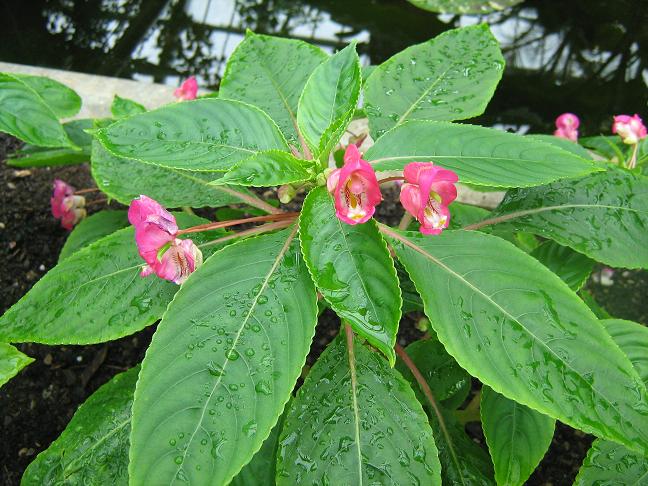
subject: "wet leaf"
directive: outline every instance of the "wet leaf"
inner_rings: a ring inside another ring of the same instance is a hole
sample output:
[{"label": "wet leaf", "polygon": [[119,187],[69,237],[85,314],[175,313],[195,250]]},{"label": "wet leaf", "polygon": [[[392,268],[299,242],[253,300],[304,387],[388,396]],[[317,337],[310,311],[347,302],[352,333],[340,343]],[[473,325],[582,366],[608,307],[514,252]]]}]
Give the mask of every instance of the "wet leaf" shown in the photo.
[{"label": "wet leaf", "polygon": [[460,229],[467,225],[475,223],[487,218],[491,212],[487,210],[479,207],[457,202],[455,200],[449,207],[451,215],[449,226],[450,229]]},{"label": "wet leaf", "polygon": [[283,427],[286,411],[290,405],[289,401],[283,414],[268,436],[259,450],[248,464],[237,474],[229,485],[232,486],[275,486],[276,457],[279,435]]},{"label": "wet leaf", "polygon": [[115,95],[111,107],[111,112],[114,118],[118,119],[141,113],[143,113],[147,111],[145,107],[139,103],[132,100]]},{"label": "wet leaf", "polygon": [[99,188],[110,197],[128,206],[132,200],[142,194],[147,195],[166,207],[201,207],[205,206],[216,207],[232,204],[241,203],[241,194],[245,195],[249,192],[243,188],[209,185],[218,175],[212,172],[191,171],[151,165],[134,160],[113,156],[97,142],[94,142],[92,154],[92,174]]},{"label": "wet leaf", "polygon": [[34,359],[24,354],[10,344],[4,343],[0,343],[0,387],[6,383],[26,366],[35,360]]},{"label": "wet leaf", "polygon": [[347,485],[376,484],[410,484],[441,485],[440,467],[433,435],[422,408],[407,382],[377,353],[372,352],[355,340],[352,353],[348,351],[344,336],[339,336],[322,354],[311,370],[290,408],[280,437],[277,455],[277,485],[316,484]]},{"label": "wet leaf", "polygon": [[610,167],[608,171],[590,175],[580,179],[566,180],[535,188],[510,190],[501,204],[491,215],[502,221],[496,228],[530,232],[555,241],[593,259],[614,267],[637,268],[648,268],[648,247],[645,243],[645,236],[648,229],[648,178],[624,170]]},{"label": "wet leaf", "polygon": [[600,170],[592,161],[585,160],[555,146],[529,138],[493,129],[461,124],[425,121],[411,121],[397,127],[379,139],[366,153],[365,157],[377,171],[402,170],[407,163],[429,161],[457,172],[460,182],[495,187],[519,187],[534,186],[569,177],[581,176]]},{"label": "wet leaf", "polygon": [[353,117],[360,93],[361,78],[360,63],[354,43],[341,50],[316,68],[308,80],[299,101],[297,116],[298,125],[311,150],[316,154],[321,154],[328,160],[329,153],[338,141]]},{"label": "wet leaf", "polygon": [[[471,389],[471,376],[459,366],[455,359],[446,352],[442,344],[438,340],[430,338],[412,342],[405,350],[425,379],[435,398],[445,407],[451,410],[457,409],[466,399]],[[403,377],[409,381],[417,394],[420,403],[426,403],[426,397],[421,393],[412,373],[402,360],[398,359],[396,367]]]},{"label": "wet leaf", "polygon": [[177,479],[191,484],[212,485],[226,484],[247,464],[269,434],[281,414],[304,364],[314,332],[317,311],[315,290],[300,254],[295,227],[242,241],[222,249],[209,259],[187,280],[172,302],[158,328],[144,360],[135,397],[129,471],[131,485],[170,484]]},{"label": "wet leaf", "polygon": [[580,144],[585,147],[592,150],[602,156],[609,159],[617,158],[618,160],[622,160],[625,158],[624,153],[627,149],[621,138],[617,135],[599,135],[601,136],[584,137],[579,139]]},{"label": "wet leaf", "polygon": [[315,175],[313,161],[298,159],[289,153],[277,150],[273,150],[259,153],[238,163],[223,176],[211,183],[215,185],[227,184],[260,187],[265,187],[305,181],[310,179]]},{"label": "wet leaf", "polygon": [[81,221],[72,231],[68,237],[59,255],[59,262],[63,260],[78,250],[101,238],[110,234],[129,225],[126,210],[116,210],[118,211],[105,210],[94,214]]},{"label": "wet leaf", "polygon": [[36,93],[58,118],[68,118],[74,116],[80,111],[82,100],[75,91],[61,83],[52,79],[45,77],[13,73],[12,76],[29,87]]},{"label": "wet leaf", "polygon": [[[640,486],[645,485],[648,481],[648,457],[629,450],[623,446],[607,440],[597,439],[593,443],[586,457],[575,481],[574,486],[604,485]],[[644,382],[648,385],[648,329],[644,325],[629,321],[618,319],[607,319],[601,321],[616,343],[628,357]]]},{"label": "wet leaf", "polygon": [[497,40],[493,37],[487,24],[450,30],[424,43],[412,46],[396,54],[376,68],[367,80],[365,88],[365,105],[372,137],[377,139],[390,129],[412,120],[452,121],[474,117],[483,113],[503,73],[504,63]]},{"label": "wet leaf", "polygon": [[594,267],[595,261],[582,254],[574,251],[567,247],[558,244],[552,241],[545,241],[532,251],[530,255],[537,259],[544,265],[562,279],[572,290],[577,291],[583,286],[589,277]]},{"label": "wet leaf", "polygon": [[638,323],[626,320],[618,319],[604,319],[600,321],[612,338],[630,360],[644,382],[648,385],[648,327]]},{"label": "wet leaf", "polygon": [[117,486],[128,486],[128,457],[131,416],[131,408],[139,367],[135,367],[124,373],[118,374],[89,397],[78,409],[62,434],[27,467],[21,482],[22,486],[107,484]]},{"label": "wet leaf", "polygon": [[40,96],[26,83],[18,77],[5,73],[0,73],[0,131],[5,132],[31,144],[44,147],[74,147],[54,112]]},{"label": "wet leaf", "polygon": [[[11,342],[34,342],[46,344],[92,344],[116,339],[133,333],[153,323],[160,318],[167,305],[178,289],[177,285],[153,276],[142,278],[139,274],[144,263],[137,252],[133,228],[129,226],[95,242],[64,259],[37,282],[34,287],[0,318],[0,340]],[[175,214],[181,228],[204,223],[204,219],[185,214]],[[207,238],[194,233],[191,238],[198,244]]]},{"label": "wet leaf", "polygon": [[433,12],[451,14],[482,14],[506,9],[522,2],[524,0],[431,0],[407,0],[411,3],[419,8]]},{"label": "wet leaf", "polygon": [[483,429],[495,468],[495,475],[498,485],[516,486],[524,484],[533,472],[550,446],[553,437],[555,426],[555,420],[549,417],[505,397],[499,394],[485,385],[482,389],[480,409]]},{"label": "wet leaf", "polygon": [[257,106],[266,112],[277,124],[290,143],[297,146],[299,144],[297,130],[297,109],[300,96],[308,79],[318,65],[325,61],[328,56],[320,48],[301,41],[255,34],[248,31],[245,38],[230,56],[220,87],[219,97],[242,101]]},{"label": "wet leaf", "polygon": [[373,220],[363,224],[351,225],[342,222],[335,215],[333,200],[324,187],[311,190],[305,201],[300,218],[300,233],[304,257],[318,289],[338,315],[349,322],[355,331],[384,353],[393,365],[395,358],[393,349],[401,315],[402,299],[393,262]]},{"label": "wet leaf", "polygon": [[623,355],[585,304],[556,276],[534,259],[498,237],[472,231],[445,231],[441,236],[433,237],[381,227],[423,298],[426,313],[445,348],[471,375],[505,396],[581,430],[618,442],[645,454],[648,450],[648,393],[627,357]]},{"label": "wet leaf", "polygon": [[167,105],[158,109],[119,120],[97,132],[96,137],[108,151],[114,155],[169,168],[197,171],[226,171],[236,163],[261,151],[274,149],[288,150],[285,140],[277,127],[267,115],[257,108],[240,102],[215,98],[208,98]]}]

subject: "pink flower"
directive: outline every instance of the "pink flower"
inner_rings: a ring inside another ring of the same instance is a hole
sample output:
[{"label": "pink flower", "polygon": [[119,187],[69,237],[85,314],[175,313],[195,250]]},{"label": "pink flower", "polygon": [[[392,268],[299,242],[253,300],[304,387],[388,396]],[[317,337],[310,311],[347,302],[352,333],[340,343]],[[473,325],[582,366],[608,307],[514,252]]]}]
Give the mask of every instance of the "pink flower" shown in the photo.
[{"label": "pink flower", "polygon": [[450,217],[448,205],[457,198],[457,190],[455,184],[458,180],[458,176],[454,172],[435,165],[431,163],[414,162],[407,165],[404,169],[405,182],[401,187],[400,200],[405,209],[419,221],[421,234],[439,235],[449,225]]},{"label": "pink flower", "polygon": [[556,137],[568,139],[576,142],[578,138],[578,128],[580,124],[579,118],[575,114],[569,113],[564,113],[556,118],[555,123],[557,130],[553,133]]},{"label": "pink flower", "polygon": [[645,138],[647,134],[647,130],[638,114],[632,116],[626,115],[618,115],[614,116],[614,122],[612,126],[612,132],[621,136],[625,144],[635,145],[640,141],[638,140]]},{"label": "pink flower", "polygon": [[52,215],[57,219],[61,219],[61,226],[69,231],[82,219],[86,216],[85,203],[85,198],[82,196],[74,195],[75,190],[73,187],[61,180],[55,179],[53,186],[53,193],[50,199]]},{"label": "pink flower", "polygon": [[178,227],[174,216],[167,211],[156,201],[142,194],[138,199],[133,200],[130,206],[128,214],[129,221],[135,228],[135,237],[139,254],[147,264],[140,273],[143,277],[154,273],[159,277],[180,284],[202,263],[202,253],[190,239],[177,239]]},{"label": "pink flower", "polygon": [[381,202],[382,197],[375,173],[369,163],[361,159],[360,153],[355,144],[347,146],[344,158],[344,166],[331,172],[327,180],[327,188],[334,197],[337,217],[346,223],[353,225],[366,222],[372,217],[375,211],[375,206]]},{"label": "pink flower", "polygon": [[197,98],[198,85],[196,80],[194,76],[191,76],[184,81],[181,86],[174,91],[174,96],[180,101],[193,100]]}]

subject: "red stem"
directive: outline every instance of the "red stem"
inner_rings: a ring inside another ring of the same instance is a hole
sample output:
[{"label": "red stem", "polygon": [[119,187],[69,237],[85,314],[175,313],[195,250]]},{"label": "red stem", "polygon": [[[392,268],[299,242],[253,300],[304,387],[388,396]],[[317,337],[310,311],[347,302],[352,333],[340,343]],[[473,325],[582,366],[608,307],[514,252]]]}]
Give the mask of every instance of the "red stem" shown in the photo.
[{"label": "red stem", "polygon": [[289,220],[293,220],[300,214],[297,212],[291,212],[289,213],[273,214],[248,218],[227,221],[208,223],[177,231],[177,235],[199,232],[215,229],[223,228],[236,225],[256,222]]},{"label": "red stem", "polygon": [[378,180],[378,183],[381,184],[392,181],[403,180],[404,180],[404,177],[402,176],[390,176],[392,177],[387,177],[383,179]]},{"label": "red stem", "polygon": [[86,188],[88,189],[83,189],[75,191],[74,193],[75,195],[79,195],[89,193],[100,191],[100,189],[98,188]]},{"label": "red stem", "polygon": [[232,234],[198,245],[201,248],[216,245],[233,239],[245,237],[287,227],[294,223],[291,219],[287,221],[280,221],[268,223],[260,226],[242,231]]}]

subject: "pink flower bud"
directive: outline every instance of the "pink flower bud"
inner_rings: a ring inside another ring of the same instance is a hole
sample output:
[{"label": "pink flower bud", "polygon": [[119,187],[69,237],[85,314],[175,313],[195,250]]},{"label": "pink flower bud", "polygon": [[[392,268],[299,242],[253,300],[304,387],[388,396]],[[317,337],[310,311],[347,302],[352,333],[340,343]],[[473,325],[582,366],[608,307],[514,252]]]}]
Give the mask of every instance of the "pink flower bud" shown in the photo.
[{"label": "pink flower bud", "polygon": [[555,121],[556,129],[554,133],[556,137],[568,139],[576,142],[578,138],[578,128],[580,124],[580,120],[575,114],[569,113],[564,113],[557,117]]},{"label": "pink flower bud", "polygon": [[197,98],[198,85],[196,80],[194,76],[191,76],[184,81],[179,88],[174,91],[174,96],[180,101],[193,100]]},{"label": "pink flower bud", "polygon": [[632,116],[626,115],[618,115],[614,116],[614,122],[612,126],[612,132],[619,135],[625,144],[635,145],[636,144],[647,135],[647,130],[638,114]]},{"label": "pink flower bud", "polygon": [[74,195],[75,189],[62,180],[56,179],[53,185],[53,193],[50,200],[52,213],[54,217],[61,220],[61,226],[68,230],[72,230],[77,223],[86,216],[85,203],[85,198],[82,196]]},{"label": "pink flower bud", "polygon": [[139,254],[147,264],[142,270],[141,275],[146,276],[154,273],[159,277],[180,284],[202,263],[202,253],[190,239],[177,239],[178,227],[174,216],[167,211],[156,201],[142,194],[138,199],[133,200],[129,208],[128,217],[129,221],[135,228],[135,237]]},{"label": "pink flower bud", "polygon": [[429,163],[415,162],[407,165],[404,169],[405,182],[401,187],[400,200],[405,209],[420,222],[420,233],[438,235],[449,225],[450,217],[448,205],[457,198],[457,190],[455,184],[458,180],[458,176],[452,171]]},{"label": "pink flower bud", "polygon": [[334,196],[336,215],[340,220],[352,225],[364,223],[374,215],[376,205],[381,202],[382,197],[375,173],[370,164],[362,159],[357,147],[352,143],[346,149],[344,157],[344,166],[331,172],[327,180],[327,188]]}]

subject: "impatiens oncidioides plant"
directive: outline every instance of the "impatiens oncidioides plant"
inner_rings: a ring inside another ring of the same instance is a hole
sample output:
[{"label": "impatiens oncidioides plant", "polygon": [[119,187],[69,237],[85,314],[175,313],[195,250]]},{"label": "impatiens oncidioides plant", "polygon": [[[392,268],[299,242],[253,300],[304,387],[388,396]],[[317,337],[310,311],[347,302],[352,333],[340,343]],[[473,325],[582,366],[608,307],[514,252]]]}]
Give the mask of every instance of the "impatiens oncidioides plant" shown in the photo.
[{"label": "impatiens oncidioides plant", "polygon": [[[51,210],[67,228],[78,221],[55,267],[0,319],[0,340],[7,343],[88,344],[114,340],[159,323],[142,365],[112,379],[82,405],[63,434],[27,468],[23,484],[60,484],[203,485],[524,484],[549,447],[557,420],[597,436],[575,482],[638,484],[648,471],[647,329],[640,324],[611,318],[581,289],[596,263],[625,268],[647,268],[648,180],[641,172],[647,153],[640,117],[616,117],[615,137],[578,138],[578,117],[567,113],[557,120],[557,136],[523,136],[455,121],[482,114],[502,74],[504,59],[487,25],[452,30],[397,54],[364,76],[353,44],[331,56],[304,42],[248,33],[229,61],[218,93],[196,98],[196,81],[186,83],[175,93],[181,101],[150,111],[128,100],[116,97],[111,119],[58,122],[79,108],[73,91],[49,80],[10,74],[0,74],[0,129],[28,142],[12,165],[71,163],[89,157],[98,189],[130,209],[98,212],[85,219],[82,192],[56,181]],[[321,310],[327,307],[340,317],[340,332],[310,368],[304,367]],[[504,200],[492,211],[455,201],[458,184],[507,190]],[[387,185],[399,184],[405,215],[397,228],[376,219]],[[372,143],[339,145],[352,120],[367,116]],[[428,329],[404,350],[396,341],[399,325]],[[16,363],[4,380],[30,360],[5,344],[1,363]],[[463,426],[480,420],[488,448],[475,444]],[[195,216],[190,208],[216,208],[217,222]],[[280,201],[260,197],[266,187],[277,188]]]}]

